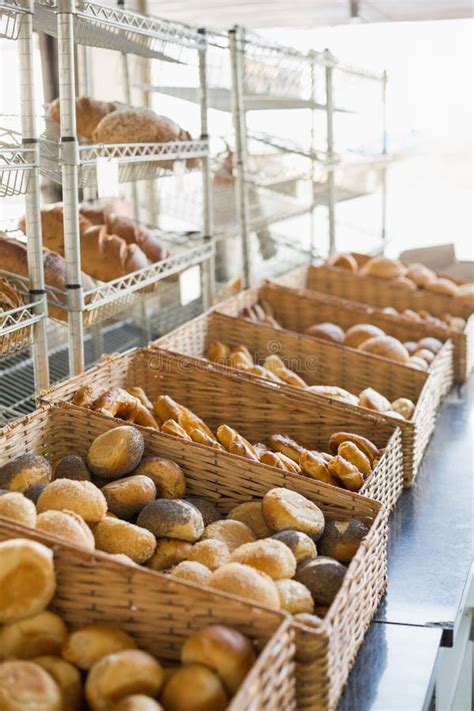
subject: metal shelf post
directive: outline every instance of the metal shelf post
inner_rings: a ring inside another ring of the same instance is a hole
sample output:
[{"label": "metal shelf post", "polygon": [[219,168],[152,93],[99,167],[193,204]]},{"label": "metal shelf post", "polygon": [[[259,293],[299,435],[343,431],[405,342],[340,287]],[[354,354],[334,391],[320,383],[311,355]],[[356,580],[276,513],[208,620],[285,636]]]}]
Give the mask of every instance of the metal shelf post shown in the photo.
[{"label": "metal shelf post", "polygon": [[[313,107],[311,110],[311,150],[312,154],[311,165],[311,202],[310,225],[310,258],[311,260],[315,257],[316,230],[315,207],[316,192],[315,185],[315,172],[317,160],[315,156],[317,133],[317,112]],[[317,94],[317,81],[316,62],[313,60],[311,64],[311,99],[313,106],[316,102]]]},{"label": "metal shelf post", "polygon": [[327,155],[329,163],[327,179],[328,187],[328,210],[329,232],[329,255],[333,254],[336,250],[335,198],[335,182],[334,169],[332,162],[334,155],[334,108],[333,85],[333,56],[327,48],[324,52],[326,62],[325,69],[326,101],[327,148]]},{"label": "metal shelf post", "polygon": [[[387,97],[387,87],[388,77],[386,69],[383,73],[382,84],[382,154],[386,156],[388,152],[387,121],[387,111],[386,107]],[[387,239],[386,226],[387,198],[387,168],[386,163],[384,161],[382,171],[382,244],[385,245]]]},{"label": "metal shelf post", "polygon": [[[214,238],[213,220],[212,185],[210,158],[209,153],[202,160],[203,215],[203,237],[212,243]],[[201,127],[201,140],[209,141],[208,118],[208,88],[207,65],[207,41],[205,28],[198,31],[206,41],[205,47],[199,50],[200,117]],[[201,266],[202,280],[203,304],[205,311],[212,305],[214,299],[215,287],[214,283],[215,277],[214,255]]]}]

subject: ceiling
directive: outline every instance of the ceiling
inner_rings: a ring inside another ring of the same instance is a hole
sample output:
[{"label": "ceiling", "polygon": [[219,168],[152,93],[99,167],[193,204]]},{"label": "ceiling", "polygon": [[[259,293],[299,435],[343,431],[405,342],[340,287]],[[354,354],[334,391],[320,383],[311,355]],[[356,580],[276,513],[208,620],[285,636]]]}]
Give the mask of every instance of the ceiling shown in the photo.
[{"label": "ceiling", "polygon": [[150,13],[164,18],[177,20],[197,26],[204,26],[214,29],[227,29],[236,24],[252,29],[279,27],[289,27],[303,29],[311,29],[319,26],[342,24],[350,22],[381,22],[404,21],[439,20],[470,18],[474,16],[473,0],[149,0],[146,4]]}]

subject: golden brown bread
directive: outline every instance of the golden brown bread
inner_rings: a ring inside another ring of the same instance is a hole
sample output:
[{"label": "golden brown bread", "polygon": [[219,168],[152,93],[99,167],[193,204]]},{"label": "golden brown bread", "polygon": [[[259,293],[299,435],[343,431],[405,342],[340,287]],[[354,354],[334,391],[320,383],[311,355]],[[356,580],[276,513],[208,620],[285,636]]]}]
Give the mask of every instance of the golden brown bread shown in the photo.
[{"label": "golden brown bread", "polygon": [[274,581],[279,595],[281,608],[291,614],[306,613],[311,613],[314,608],[314,604],[311,593],[302,583],[292,579],[282,579]]},{"label": "golden brown bread", "polygon": [[74,512],[65,509],[63,510],[49,510],[39,514],[36,523],[36,529],[42,531],[60,538],[65,542],[70,543],[92,550],[95,548],[95,544],[94,537],[89,527],[81,516]]},{"label": "golden brown bread", "polygon": [[50,674],[60,689],[63,703],[62,706],[62,711],[79,711],[82,694],[82,686],[80,673],[73,665],[57,656],[48,655],[34,658],[34,663],[38,665]]},{"label": "golden brown bread", "polygon": [[[125,105],[118,102],[105,102],[85,96],[81,96],[76,99],[76,123],[77,133],[81,136],[88,139],[92,139],[94,131],[103,117],[112,112],[117,111],[120,107]],[[50,116],[56,123],[60,123],[60,108],[59,97],[51,102],[49,109]]]},{"label": "golden brown bread", "polygon": [[335,479],[341,482],[343,486],[352,491],[358,491],[362,486],[364,482],[364,478],[362,474],[355,465],[350,462],[339,455],[337,455],[327,464],[330,472]]},{"label": "golden brown bread", "polygon": [[283,543],[275,539],[269,538],[245,544],[233,551],[230,558],[231,562],[236,562],[251,566],[253,568],[265,573],[275,580],[286,578],[292,578],[296,570],[296,560],[291,550]]},{"label": "golden brown bread", "polygon": [[189,434],[193,429],[200,429],[213,439],[217,439],[203,420],[196,415],[189,409],[173,400],[170,396],[164,395],[157,398],[153,404],[154,412],[160,422],[163,423],[170,419],[175,420],[185,432]]},{"label": "golden brown bread", "polygon": [[223,541],[215,539],[207,539],[195,543],[187,556],[188,560],[200,563],[205,566],[211,571],[213,571],[225,563],[229,562],[230,554],[228,547]]},{"label": "golden brown bread", "polygon": [[192,441],[191,436],[173,419],[167,419],[161,426],[161,432],[169,435],[183,439],[188,441]]},{"label": "golden brown bread", "polygon": [[333,453],[337,453],[340,444],[346,441],[353,442],[369,459],[372,464],[376,460],[380,458],[380,451],[371,441],[361,435],[347,432],[338,432],[332,434],[329,440],[329,447]]},{"label": "golden brown bread", "polygon": [[398,260],[394,260],[383,257],[375,257],[370,259],[361,267],[360,272],[362,274],[387,279],[394,279],[401,276],[404,276],[406,270],[403,264]]},{"label": "golden brown bread", "polygon": [[171,571],[171,576],[184,580],[195,583],[202,586],[207,586],[212,573],[209,568],[200,562],[186,560],[177,564]]},{"label": "golden brown bread", "polygon": [[404,418],[408,420],[412,418],[415,410],[415,406],[413,402],[407,398],[399,398],[393,402],[392,401],[391,408],[392,410],[400,414]]},{"label": "golden brown bread", "polygon": [[165,684],[161,698],[166,711],[225,711],[228,705],[228,698],[221,680],[218,675],[207,666],[201,664],[189,663],[173,671]]},{"label": "golden brown bread", "polygon": [[354,348],[358,348],[363,343],[369,339],[377,336],[381,336],[385,335],[383,330],[376,326],[369,324],[357,324],[350,327],[346,332],[344,340],[344,345]]},{"label": "golden brown bread", "polygon": [[366,454],[353,442],[345,441],[340,444],[338,448],[338,454],[346,460],[354,465],[362,474],[366,478],[372,473],[372,466],[370,461]]},{"label": "golden brown bread", "polygon": [[359,346],[359,350],[381,356],[398,362],[405,363],[408,361],[409,355],[402,343],[393,337],[384,335],[385,336],[376,336],[369,339],[364,342]]},{"label": "golden brown bread", "polygon": [[156,498],[157,492],[156,487],[153,481],[150,477],[140,474],[135,474],[106,484],[101,490],[107,502],[108,511],[125,520],[131,520],[148,504]]},{"label": "golden brown bread", "polygon": [[156,497],[170,499],[183,497],[186,490],[186,484],[184,472],[178,464],[168,459],[155,456],[143,457],[139,465],[134,472],[135,475],[143,475],[152,479],[156,487],[157,491]]},{"label": "golden brown bread", "polygon": [[173,538],[162,538],[157,540],[156,548],[152,557],[148,560],[146,566],[154,570],[166,570],[187,559],[193,548],[192,544],[188,542]]},{"label": "golden brown bread", "polygon": [[417,263],[413,263],[406,266],[406,276],[410,279],[420,288],[427,288],[428,285],[436,280],[437,276],[431,269],[422,264]]},{"label": "golden brown bread", "polygon": [[458,287],[452,280],[445,278],[441,277],[437,277],[434,281],[427,284],[425,288],[429,291],[454,297],[458,294]]},{"label": "golden brown bread", "polygon": [[300,388],[306,388],[306,383],[298,374],[287,368],[282,360],[275,353],[265,358],[264,367],[269,370],[281,380],[289,385]]},{"label": "golden brown bread", "polygon": [[399,276],[391,282],[392,285],[407,290],[412,291],[416,291],[417,287],[414,281],[405,276]]},{"label": "golden brown bread", "polygon": [[261,501],[249,501],[238,505],[231,510],[228,515],[228,518],[242,522],[249,527],[258,539],[266,538],[271,535],[271,531],[266,524],[263,518]]},{"label": "golden brown bread", "polygon": [[359,405],[359,398],[355,395],[342,388],[336,386],[320,385],[313,385],[306,388],[308,391],[327,397],[354,405]]},{"label": "golden brown bread", "polygon": [[58,479],[48,484],[40,496],[37,503],[37,509],[38,513],[53,509],[58,510],[68,509],[79,515],[88,523],[95,523],[102,520],[105,516],[107,511],[107,503],[104,496],[98,487],[88,481],[80,481],[65,479]]},{"label": "golden brown bread", "polygon": [[333,485],[337,485],[337,483],[332,476],[329,471],[327,463],[324,458],[319,452],[307,450],[305,450],[300,454],[299,462],[302,472],[306,475],[314,479]]},{"label": "golden brown bread", "polygon": [[230,353],[230,348],[225,344],[217,340],[212,342],[209,347],[207,351],[207,357],[210,361],[225,364]]},{"label": "golden brown bread", "polygon": [[110,708],[110,711],[164,711],[162,705],[150,697],[142,694],[131,694],[121,699]]},{"label": "golden brown bread", "polygon": [[154,535],[149,531],[140,526],[108,516],[93,527],[94,536],[97,549],[113,554],[125,554],[136,563],[143,564],[152,557],[156,547],[156,540]]},{"label": "golden brown bread", "polygon": [[330,266],[333,266],[353,272],[357,272],[359,268],[357,261],[353,255],[349,253],[337,253],[328,258],[327,264]]},{"label": "golden brown bread", "polygon": [[213,539],[221,541],[225,543],[231,553],[240,546],[246,543],[255,541],[256,537],[252,530],[244,523],[240,521],[231,519],[223,519],[212,523],[206,526],[202,535],[202,540]]},{"label": "golden brown bread", "polygon": [[299,465],[299,460],[300,456],[306,449],[287,435],[282,435],[276,434],[270,436],[269,439],[270,446],[277,452],[282,453],[288,457]]},{"label": "golden brown bread", "polygon": [[116,235],[121,238],[129,245],[136,244],[151,262],[157,262],[167,258],[170,254],[169,250],[164,246],[156,235],[150,230],[145,227],[138,225],[130,218],[118,215],[112,212],[106,211],[105,218],[105,224],[109,235]]},{"label": "golden brown bread", "polygon": [[29,661],[21,661],[15,660],[5,662],[0,664],[0,708],[4,711],[63,711],[63,701],[60,689],[50,674],[39,665]]},{"label": "golden brown bread", "polygon": [[213,572],[208,582],[209,587],[236,595],[257,602],[262,605],[277,609],[280,607],[280,602],[278,592],[274,582],[270,576],[248,565],[236,562],[230,562],[220,567]]},{"label": "golden brown bread", "polygon": [[106,226],[94,225],[84,231],[81,235],[81,263],[86,273],[101,281],[110,281],[147,267],[150,263],[146,255],[136,243],[127,244],[124,239],[115,235],[107,234]]},{"label": "golden brown bread", "polygon": [[283,531],[288,529],[300,531],[310,536],[313,540],[317,540],[323,532],[325,521],[324,514],[316,504],[297,492],[280,487],[271,490],[266,493],[262,502],[262,510],[265,521],[271,530],[275,532]]},{"label": "golden brown bread", "polygon": [[0,517],[4,517],[29,528],[35,528],[36,524],[36,511],[35,504],[23,494],[19,492],[12,492],[8,491],[0,492]]},{"label": "golden brown bread", "polygon": [[89,448],[87,455],[87,463],[89,468],[95,476],[111,479],[117,479],[133,471],[141,461],[144,449],[144,437],[138,429],[124,424],[124,426],[113,428],[96,437]]},{"label": "golden brown bread", "polygon": [[359,406],[380,412],[383,412],[391,408],[390,402],[382,395],[377,391],[369,387],[362,391],[359,395]]},{"label": "golden brown bread", "polygon": [[0,659],[16,658],[21,659],[29,659],[44,655],[58,655],[62,645],[67,636],[67,629],[62,619],[57,615],[49,611],[43,611],[35,616],[11,622],[0,628]]},{"label": "golden brown bread", "polygon": [[259,461],[258,456],[252,444],[235,430],[226,425],[221,425],[217,430],[217,436],[221,444],[231,453],[249,459],[256,461]]},{"label": "golden brown bread", "polygon": [[132,637],[118,627],[98,623],[83,626],[71,632],[62,645],[61,654],[63,658],[82,670],[88,670],[100,659],[110,654],[129,649],[136,649],[136,644]]},{"label": "golden brown bread", "polygon": [[217,449],[221,451],[225,451],[224,447],[217,441],[210,437],[207,433],[197,427],[196,429],[190,430],[190,436],[192,441],[197,443]]},{"label": "golden brown bread", "polygon": [[300,531],[288,529],[280,532],[273,535],[272,538],[286,544],[292,552],[298,564],[299,563],[305,560],[311,559],[317,557],[317,550],[315,542],[306,534]]},{"label": "golden brown bread", "polygon": [[342,563],[349,563],[352,559],[357,551],[363,538],[368,534],[369,528],[364,522],[357,518],[351,518],[349,521],[343,521],[331,520],[327,522],[324,533],[319,542],[320,553],[324,556],[328,556],[337,560]]},{"label": "golden brown bread", "polygon": [[24,305],[24,300],[17,288],[13,283],[2,276],[0,276],[0,313],[6,311],[17,308]]},{"label": "golden brown bread", "polygon": [[[44,247],[57,253],[64,257],[65,256],[64,233],[64,222],[63,207],[62,203],[55,203],[41,208],[41,221],[43,245]],[[78,215],[80,235],[91,226],[90,222],[83,214]],[[24,216],[19,221],[19,227],[26,235],[26,221]]]},{"label": "golden brown bread", "polygon": [[173,121],[166,117],[157,115],[153,110],[144,108],[128,108],[123,110],[107,113],[98,124],[92,138],[94,142],[109,144],[134,143],[164,143],[172,141],[190,140],[190,136],[188,132],[182,129]]},{"label": "golden brown bread", "polygon": [[319,323],[321,324],[316,324],[306,329],[305,333],[312,337],[336,343],[343,343],[345,335],[343,329],[334,323]]}]

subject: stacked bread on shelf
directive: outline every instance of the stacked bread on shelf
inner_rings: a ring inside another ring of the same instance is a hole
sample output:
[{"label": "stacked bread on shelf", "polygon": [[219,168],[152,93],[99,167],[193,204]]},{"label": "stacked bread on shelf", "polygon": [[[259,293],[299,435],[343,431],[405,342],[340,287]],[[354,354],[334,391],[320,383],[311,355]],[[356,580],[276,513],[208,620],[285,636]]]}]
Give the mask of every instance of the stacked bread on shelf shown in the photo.
[{"label": "stacked bread on shelf", "polygon": [[11,281],[0,275],[0,313],[12,310],[20,307],[24,305],[24,300],[16,286]]}]

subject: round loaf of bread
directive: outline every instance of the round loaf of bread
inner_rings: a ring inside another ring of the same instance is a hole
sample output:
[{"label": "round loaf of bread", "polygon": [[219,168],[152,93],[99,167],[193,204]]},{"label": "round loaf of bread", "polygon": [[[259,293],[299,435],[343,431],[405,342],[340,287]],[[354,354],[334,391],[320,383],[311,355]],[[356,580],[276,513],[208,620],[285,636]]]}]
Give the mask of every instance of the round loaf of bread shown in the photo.
[{"label": "round loaf of bread", "polygon": [[87,465],[94,475],[108,479],[116,479],[124,476],[134,470],[141,461],[144,450],[144,443],[143,436],[137,428],[125,425],[111,429],[96,437],[89,448],[87,456]]},{"label": "round loaf of bread", "polygon": [[0,515],[15,522],[27,527],[35,528],[37,516],[35,504],[20,492],[7,491],[4,493],[0,491]]},{"label": "round loaf of bread", "polygon": [[386,279],[394,279],[397,277],[404,276],[406,269],[400,261],[391,259],[381,256],[369,259],[363,266],[360,271],[362,274]]},{"label": "round loaf of bread", "polygon": [[415,405],[410,399],[406,398],[399,398],[393,402],[392,401],[391,408],[392,410],[400,414],[404,419],[410,420],[413,416],[415,409]]},{"label": "round loaf of bread", "polygon": [[172,672],[164,687],[161,698],[166,711],[225,711],[228,705],[228,698],[222,682],[215,672],[202,664],[188,664]]},{"label": "round loaf of bread", "polygon": [[316,540],[321,536],[324,529],[325,519],[322,511],[317,505],[299,493],[283,488],[275,488],[266,493],[263,499],[263,515],[268,526],[275,532],[283,531],[287,529],[301,531]]},{"label": "round loaf of bread", "polygon": [[320,339],[340,344],[344,342],[345,334],[343,329],[339,326],[333,323],[329,323],[314,324],[305,331],[306,335]]},{"label": "round loaf of bread", "polygon": [[39,543],[25,539],[16,538],[0,542],[0,624],[6,624],[39,614],[50,602],[55,592],[56,582],[53,561],[53,553],[51,549]]},{"label": "round loaf of bread", "polygon": [[271,535],[271,531],[266,524],[263,518],[262,509],[262,505],[260,501],[250,501],[239,505],[230,511],[227,518],[239,521],[247,525],[255,535],[257,539],[267,538]]},{"label": "round loaf of bread", "polygon": [[64,510],[60,511],[56,510],[48,510],[38,515],[36,526],[37,529],[60,538],[65,542],[74,544],[92,550],[95,548],[95,541],[91,530],[82,517],[72,511]]},{"label": "round loaf of bread", "polygon": [[221,514],[219,510],[215,504],[208,500],[198,497],[186,497],[186,501],[193,504],[201,513],[205,527],[214,522],[221,519]]},{"label": "round loaf of bread", "polygon": [[413,341],[408,341],[403,343],[403,344],[410,356],[413,355],[418,348],[417,343]]},{"label": "round loaf of bread", "polygon": [[154,482],[149,476],[133,474],[134,475],[108,483],[101,490],[107,502],[108,511],[113,513],[120,518],[130,520],[140,512],[146,505],[155,500],[156,494],[156,487]]},{"label": "round loaf of bread", "polygon": [[429,291],[453,297],[458,294],[458,287],[456,283],[449,279],[441,277],[439,277],[425,286],[425,288]]},{"label": "round loaf of bread", "polygon": [[289,548],[283,543],[271,538],[266,539],[253,542],[242,545],[231,554],[231,562],[236,562],[248,565],[269,575],[272,579],[276,580],[284,578],[292,578],[296,570],[296,561],[295,557]]},{"label": "round loaf of bread", "polygon": [[399,276],[392,281],[390,284],[398,288],[402,288],[406,290],[412,291],[416,291],[417,287],[414,281],[405,276]]},{"label": "round loaf of bread", "polygon": [[71,632],[63,643],[61,651],[62,657],[75,666],[83,670],[88,670],[100,659],[110,654],[136,648],[136,644],[133,638],[122,630],[111,625],[97,623],[87,625]]},{"label": "round loaf of bread", "polygon": [[9,623],[0,629],[0,659],[10,658],[25,659],[31,659],[38,656],[49,655],[58,655],[62,645],[67,635],[66,627],[62,619],[57,615],[49,611],[43,611],[35,616]]},{"label": "round loaf of bread", "polygon": [[359,267],[357,261],[354,256],[350,253],[339,253],[331,255],[326,263],[330,266],[336,267],[350,271],[354,273],[358,271]]},{"label": "round loaf of bread", "polygon": [[419,348],[414,352],[413,356],[422,358],[428,365],[432,365],[431,364],[435,357],[434,353],[426,348]]},{"label": "round loaf of bread", "polygon": [[405,348],[402,343],[395,338],[390,336],[377,336],[364,341],[359,347],[360,350],[394,360],[402,363],[406,363],[409,357],[408,351]]},{"label": "round loaf of bread", "polygon": [[80,673],[77,668],[68,662],[56,656],[42,656],[32,660],[50,674],[60,689],[63,702],[63,711],[76,711],[80,708],[82,693],[82,685]]},{"label": "round loaf of bread", "polygon": [[430,351],[436,355],[442,347],[443,343],[439,339],[432,337],[424,337],[418,341],[417,346],[417,350],[426,349]]},{"label": "round loaf of bread", "polygon": [[345,575],[346,569],[341,563],[331,558],[324,556],[319,556],[312,560],[301,563],[297,569],[295,579],[307,587],[311,593],[315,604],[321,606],[330,606],[341,586]]},{"label": "round loaf of bread", "polygon": [[406,363],[409,367],[415,368],[421,370],[427,370],[428,366],[427,362],[423,359],[417,356],[410,356],[410,357]]},{"label": "round loaf of bread", "polygon": [[145,506],[140,513],[137,520],[138,525],[150,531],[158,538],[175,538],[191,542],[198,541],[204,530],[204,525],[202,516],[198,509],[187,501],[180,499],[158,499]]},{"label": "round loaf of bread", "polygon": [[187,556],[188,560],[198,562],[206,566],[209,570],[213,571],[225,563],[229,562],[230,554],[228,547],[223,541],[215,539],[209,539],[196,542]]},{"label": "round loaf of bread", "polygon": [[280,605],[279,596],[274,582],[267,574],[247,565],[235,562],[231,562],[222,566],[213,572],[208,582],[209,586],[218,590],[236,595],[275,609],[279,609]]},{"label": "round loaf of bread", "polygon": [[160,498],[175,499],[184,497],[186,486],[184,472],[180,466],[171,460],[153,456],[149,456],[143,458],[134,474],[148,476],[155,484],[157,492],[156,497]]},{"label": "round loaf of bread", "polygon": [[164,680],[164,670],[158,661],[149,654],[140,650],[134,649],[113,653],[103,657],[93,665],[88,674],[85,686],[85,694],[92,711],[104,711],[109,708],[111,704],[126,696],[136,693],[157,697]]},{"label": "round loaf of bread", "polygon": [[81,456],[72,454],[64,456],[54,464],[53,473],[53,480],[62,478],[66,478],[76,480],[85,480],[90,481],[91,475],[85,461]]},{"label": "round loaf of bread", "polygon": [[0,664],[0,710],[5,711],[63,711],[63,701],[59,687],[49,673],[40,666],[32,662],[26,661],[8,661]]},{"label": "round loaf of bread", "polygon": [[202,664],[216,672],[231,697],[236,693],[256,660],[256,655],[251,641],[236,629],[221,625],[211,625],[190,635],[183,645],[181,653],[181,660],[183,664]]},{"label": "round loaf of bread", "polygon": [[123,698],[111,707],[110,706],[110,711],[164,711],[163,707],[155,700],[148,696],[140,694],[133,694]]},{"label": "round loaf of bread", "polygon": [[147,562],[147,567],[159,571],[166,570],[173,567],[184,560],[188,559],[193,547],[191,543],[179,539],[171,538],[162,538],[157,540],[157,544],[154,554]]},{"label": "round loaf of bread", "polygon": [[135,562],[140,564],[144,563],[152,557],[156,547],[156,540],[153,534],[149,531],[140,526],[115,518],[107,516],[93,528],[93,532],[95,540],[96,548],[107,553],[118,554],[125,554]]},{"label": "round loaf of bread", "polygon": [[320,551],[323,556],[327,556],[333,558],[342,563],[349,563],[357,551],[363,538],[368,534],[369,530],[368,526],[358,518],[353,518],[347,521],[336,521],[332,520],[326,521],[326,525],[324,533],[319,542]]},{"label": "round loaf of bread", "polygon": [[0,488],[4,488],[12,491],[22,492],[34,485],[44,483],[48,483],[51,479],[51,467],[48,461],[42,455],[28,454],[24,454],[0,467]]},{"label": "round loaf of bread", "polygon": [[344,345],[349,347],[356,348],[369,339],[378,336],[385,336],[384,331],[380,328],[374,325],[361,323],[350,327],[346,332],[344,340]]},{"label": "round loaf of bread", "polygon": [[392,408],[390,401],[374,389],[369,387],[362,391],[359,395],[359,402],[360,406],[379,412],[384,412]]},{"label": "round loaf of bread", "polygon": [[240,521],[228,519],[226,520],[220,520],[206,526],[202,535],[202,540],[211,539],[219,540],[225,543],[231,553],[237,548],[246,543],[256,541],[256,536],[248,526]]},{"label": "round loaf of bread", "polygon": [[171,573],[172,577],[191,582],[204,586],[208,586],[211,575],[211,571],[204,565],[195,561],[186,561],[181,562],[172,569]]},{"label": "round loaf of bread", "polygon": [[48,484],[42,483],[40,484],[36,484],[30,487],[23,492],[24,496],[35,504],[36,504],[41,494]]},{"label": "round loaf of bread", "polygon": [[285,530],[271,536],[272,538],[284,544],[292,551],[297,563],[299,563],[305,560],[312,559],[317,556],[317,550],[315,542],[306,534],[300,531],[292,530]]},{"label": "round loaf of bread", "polygon": [[107,510],[107,503],[105,498],[101,491],[95,485],[88,481],[78,481],[67,479],[57,479],[46,486],[39,498],[37,504],[37,512],[41,513],[48,510],[70,510],[82,517],[88,523],[95,523],[100,521],[105,517]]},{"label": "round loaf of bread", "polygon": [[411,264],[407,265],[406,276],[412,280],[419,288],[425,288],[431,283],[435,281],[437,277],[435,273],[429,268],[422,264],[416,263]]},{"label": "round loaf of bread", "polygon": [[310,592],[303,584],[291,579],[282,579],[275,582],[279,595],[281,608],[292,614],[305,613],[311,613],[314,608],[314,604],[312,596]]}]

